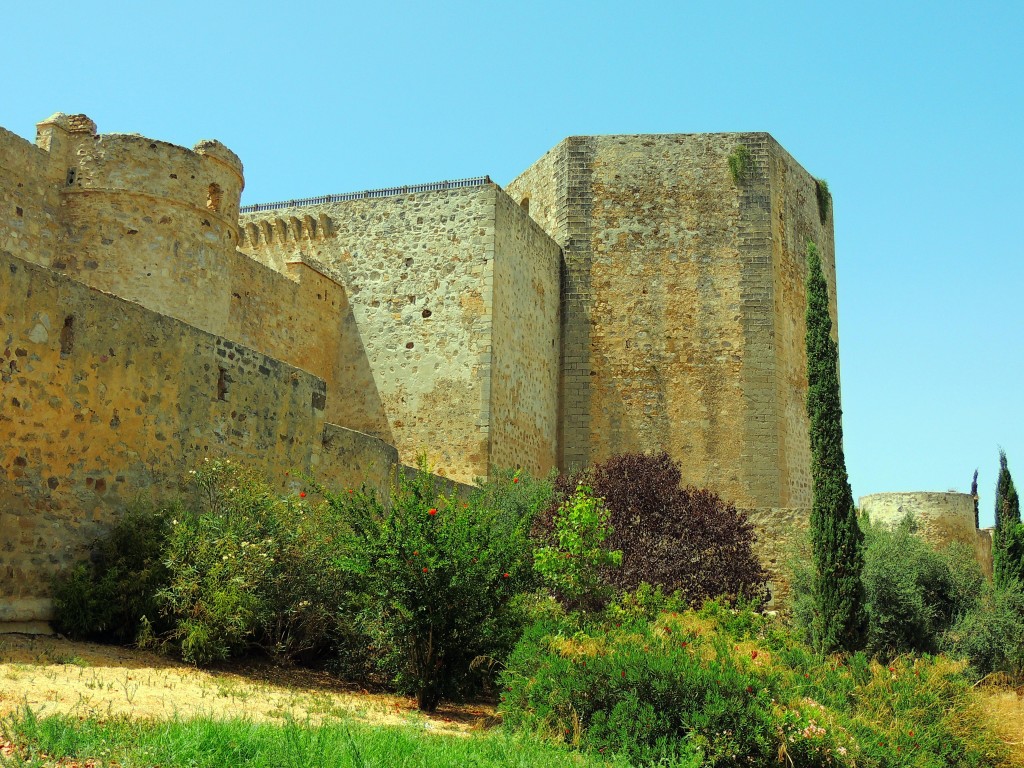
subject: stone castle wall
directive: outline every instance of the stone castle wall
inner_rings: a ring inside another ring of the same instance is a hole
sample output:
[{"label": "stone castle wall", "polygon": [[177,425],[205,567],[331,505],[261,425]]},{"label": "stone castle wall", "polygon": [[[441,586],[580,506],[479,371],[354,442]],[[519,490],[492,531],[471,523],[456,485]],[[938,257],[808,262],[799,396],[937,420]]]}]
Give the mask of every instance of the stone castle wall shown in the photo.
[{"label": "stone castle wall", "polygon": [[[766,563],[777,568],[790,536],[805,524],[810,495],[804,345],[805,245],[818,242],[836,310],[832,219],[818,211],[815,180],[766,134],[571,137],[550,151],[504,190],[483,178],[427,191],[403,191],[238,215],[244,173],[237,157],[219,142],[201,141],[192,150],[134,135],[101,135],[88,117],[57,114],[39,125],[36,146],[0,129],[0,332],[5,335],[0,423],[8,441],[0,490],[0,530],[10,542],[0,557],[0,620],[43,614],[48,575],[69,563],[135,493],[176,493],[183,472],[205,455],[234,456],[275,472],[313,469],[327,484],[347,488],[365,480],[385,491],[395,470],[424,454],[435,471],[464,484],[498,466],[518,466],[534,474],[591,463],[622,451],[667,449],[682,465],[685,483],[708,487],[752,512]],[[730,177],[727,160],[740,144],[748,149],[752,165],[739,181]]]},{"label": "stone castle wall", "polygon": [[[492,464],[510,461],[521,446],[531,451],[516,454],[516,462],[531,471],[544,473],[554,465],[555,440],[554,411],[557,396],[551,371],[557,364],[557,339],[558,248],[500,188],[488,183],[470,187],[361,199],[242,215],[243,251],[263,263],[276,267],[305,254],[325,265],[343,285],[350,309],[343,317],[343,337],[358,339],[358,346],[346,352],[337,380],[337,400],[343,404],[332,420],[395,445],[403,462],[414,465],[421,451],[437,473],[464,483],[487,475]],[[319,241],[303,235],[314,222],[331,235]],[[495,307],[495,284],[516,301]],[[513,400],[520,409],[512,426],[506,422]],[[503,412],[500,423],[493,418],[495,405]],[[518,363],[532,361],[525,370]]]},{"label": "stone castle wall", "polygon": [[[348,309],[344,289],[314,261],[299,257],[271,268],[237,252],[239,201],[243,182],[241,161],[216,141],[200,141],[193,150],[135,135],[97,134],[93,122],[81,116],[58,115],[38,125],[38,147],[8,134],[0,135],[0,173],[4,173],[5,214],[14,214],[3,250],[69,276],[81,282],[253,348],[314,374],[335,388],[342,365],[338,358],[348,353],[339,318]],[[328,420],[340,417],[336,406],[327,412]]]},{"label": "stone castle wall", "polygon": [[49,579],[84,555],[88,544],[136,496],[168,496],[177,493],[186,471],[207,457],[235,457],[268,471],[316,466],[324,420],[324,381],[265,355],[90,287],[6,253],[0,255],[0,333],[2,344],[0,414],[0,621],[47,619]]}]

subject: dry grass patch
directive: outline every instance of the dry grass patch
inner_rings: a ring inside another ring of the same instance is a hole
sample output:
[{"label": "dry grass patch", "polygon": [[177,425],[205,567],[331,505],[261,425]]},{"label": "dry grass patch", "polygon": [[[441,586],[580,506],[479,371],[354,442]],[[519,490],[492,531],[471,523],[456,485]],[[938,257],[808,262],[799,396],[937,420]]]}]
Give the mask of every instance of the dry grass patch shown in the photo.
[{"label": "dry grass patch", "polygon": [[155,654],[118,647],[68,641],[56,638],[10,635],[0,637],[0,717],[28,707],[38,715],[64,714],[107,718],[119,716],[160,720],[175,718],[211,717],[216,719],[243,718],[259,722],[281,722],[287,719],[316,722],[352,717],[374,724],[416,724],[429,729],[459,734],[494,723],[494,709],[491,705],[444,706],[429,717],[415,710],[415,700],[390,694],[373,693],[345,685],[323,672],[252,663],[214,670],[201,670]]},{"label": "dry grass patch", "polygon": [[976,690],[981,704],[980,709],[994,732],[1009,748],[1013,765],[1024,766],[1024,686],[1013,687],[1006,684],[1006,680],[985,680]]}]

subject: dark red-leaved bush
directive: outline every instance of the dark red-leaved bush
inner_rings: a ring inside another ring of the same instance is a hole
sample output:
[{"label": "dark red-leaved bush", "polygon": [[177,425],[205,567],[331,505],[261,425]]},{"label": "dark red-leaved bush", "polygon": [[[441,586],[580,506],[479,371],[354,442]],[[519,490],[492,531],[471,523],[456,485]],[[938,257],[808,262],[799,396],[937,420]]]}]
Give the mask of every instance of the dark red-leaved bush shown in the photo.
[{"label": "dark red-leaved bush", "polygon": [[[709,598],[718,597],[733,601],[741,596],[760,604],[767,599],[767,575],[751,548],[755,540],[754,528],[743,513],[711,491],[681,486],[681,470],[666,452],[655,454],[632,453],[616,455],[586,471],[560,476],[556,482],[556,502],[566,498],[582,481],[604,500],[611,513],[612,533],[606,543],[609,549],[623,551],[621,567],[607,570],[604,578],[617,589],[632,591],[644,582],[672,591],[679,590],[689,603],[699,605]],[[535,535],[546,539],[551,529],[551,518],[557,503],[544,513],[533,530]]]}]

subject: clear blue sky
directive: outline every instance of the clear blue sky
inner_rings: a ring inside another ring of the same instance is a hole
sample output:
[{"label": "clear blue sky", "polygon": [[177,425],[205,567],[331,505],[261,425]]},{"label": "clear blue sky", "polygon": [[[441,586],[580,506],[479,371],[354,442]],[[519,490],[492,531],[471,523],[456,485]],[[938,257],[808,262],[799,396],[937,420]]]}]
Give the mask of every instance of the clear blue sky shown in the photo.
[{"label": "clear blue sky", "polygon": [[834,194],[847,461],[855,495],[892,490],[968,490],[972,471],[979,467],[983,523],[991,520],[999,445],[1024,486],[1024,409],[1021,306],[1024,289],[1020,174],[1024,128],[1024,3],[1018,2],[659,2],[357,3],[179,2],[161,4],[53,1],[6,3],[0,62],[0,125],[31,139],[35,123],[56,111],[88,113],[103,132],[133,132],[189,146],[201,138],[219,138],[241,156],[246,167],[246,203],[486,174],[504,184],[561,139],[574,134],[739,131],[769,131],[813,174],[827,179]]}]

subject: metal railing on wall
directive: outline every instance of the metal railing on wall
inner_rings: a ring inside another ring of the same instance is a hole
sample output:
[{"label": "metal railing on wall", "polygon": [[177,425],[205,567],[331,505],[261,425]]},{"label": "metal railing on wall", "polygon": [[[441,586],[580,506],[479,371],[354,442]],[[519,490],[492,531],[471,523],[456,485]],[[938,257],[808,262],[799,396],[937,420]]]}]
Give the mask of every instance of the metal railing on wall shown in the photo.
[{"label": "metal railing on wall", "polygon": [[285,208],[317,205],[361,199],[385,197],[399,195],[479,186],[492,183],[489,175],[462,179],[441,181],[423,184],[377,189],[276,202],[247,205],[240,208],[240,213],[254,213]]}]

